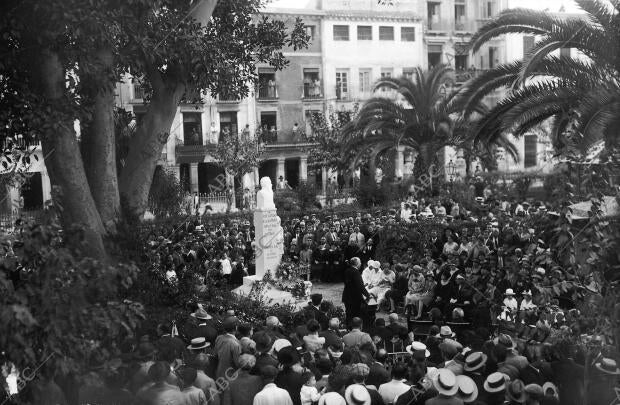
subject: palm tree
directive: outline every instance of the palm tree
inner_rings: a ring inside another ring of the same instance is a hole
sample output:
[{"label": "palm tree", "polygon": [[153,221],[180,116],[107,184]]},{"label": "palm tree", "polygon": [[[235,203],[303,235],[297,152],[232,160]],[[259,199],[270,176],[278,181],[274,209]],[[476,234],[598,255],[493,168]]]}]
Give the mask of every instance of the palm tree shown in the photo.
[{"label": "palm tree", "polygon": [[[495,90],[508,87],[507,95],[475,126],[474,137],[481,142],[491,142],[498,136],[508,133],[519,136],[548,119],[552,121],[550,137],[556,150],[569,155],[585,156],[592,145],[604,139],[609,148],[616,146],[620,129],[620,0],[575,0],[586,13],[582,18],[560,18],[547,13],[523,9],[507,10],[486,24],[472,37],[471,46],[474,52],[491,39],[506,34],[515,33],[536,35],[539,39],[521,61],[500,65],[470,81],[460,93],[465,100],[465,117],[474,112],[479,101]],[[584,55],[580,57],[557,57],[550,54],[564,48],[574,49],[573,55]]]},{"label": "palm tree", "polygon": [[[463,108],[463,99],[458,92],[449,92],[453,78],[453,71],[445,65],[439,65],[426,72],[419,68],[414,71],[414,80],[404,78],[388,78],[380,80],[374,85],[374,90],[385,89],[396,91],[398,97],[373,97],[362,106],[356,118],[343,129],[342,155],[354,168],[362,157],[369,153],[371,166],[378,154],[403,146],[415,150],[418,155],[420,173],[426,173],[432,165],[438,151],[446,146],[462,147],[466,145],[473,150],[474,146],[470,136],[472,123],[477,117],[488,111],[482,103],[477,103],[473,113],[466,117],[462,114]],[[499,136],[494,139],[493,145],[503,146],[514,158],[518,155],[515,147],[504,136]]]}]

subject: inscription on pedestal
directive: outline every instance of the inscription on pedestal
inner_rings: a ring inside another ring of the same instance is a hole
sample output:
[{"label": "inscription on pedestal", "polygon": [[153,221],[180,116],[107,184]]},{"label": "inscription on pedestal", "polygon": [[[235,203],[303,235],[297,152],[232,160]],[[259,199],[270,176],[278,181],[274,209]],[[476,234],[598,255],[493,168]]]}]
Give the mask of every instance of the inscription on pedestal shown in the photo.
[{"label": "inscription on pedestal", "polygon": [[281,221],[274,208],[267,210],[255,211],[254,216],[256,251],[256,274],[257,278],[262,278],[268,270],[273,276],[279,265],[284,251],[283,240],[283,230],[281,226]]}]

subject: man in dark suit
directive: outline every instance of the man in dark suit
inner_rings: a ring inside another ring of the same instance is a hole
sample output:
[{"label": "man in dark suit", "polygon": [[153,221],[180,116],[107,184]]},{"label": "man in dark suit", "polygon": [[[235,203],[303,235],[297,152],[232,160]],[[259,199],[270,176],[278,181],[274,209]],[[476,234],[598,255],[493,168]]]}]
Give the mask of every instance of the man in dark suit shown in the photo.
[{"label": "man in dark suit", "polygon": [[360,273],[361,261],[358,257],[354,257],[349,260],[349,265],[345,271],[344,278],[344,288],[343,290],[342,301],[345,306],[347,325],[355,317],[362,317],[361,308],[362,300],[367,299],[371,296],[366,289]]},{"label": "man in dark suit", "polygon": [[339,332],[340,323],[338,318],[332,318],[329,322],[328,329],[324,331],[319,334],[320,336],[325,338],[325,342],[324,347],[334,347],[342,350],[343,346],[342,337],[340,331]]},{"label": "man in dark suit", "polygon": [[320,325],[322,330],[326,330],[328,327],[328,323],[329,321],[326,314],[320,310],[321,303],[323,298],[322,294],[315,293],[310,296],[311,300],[309,304],[306,308],[306,310],[312,318],[316,320]]}]

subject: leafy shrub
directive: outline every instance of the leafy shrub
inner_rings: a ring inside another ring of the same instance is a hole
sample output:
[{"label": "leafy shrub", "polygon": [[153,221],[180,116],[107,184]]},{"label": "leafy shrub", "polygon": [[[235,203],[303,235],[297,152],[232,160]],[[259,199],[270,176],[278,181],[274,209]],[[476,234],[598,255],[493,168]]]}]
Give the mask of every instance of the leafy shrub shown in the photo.
[{"label": "leafy shrub", "polygon": [[[11,333],[0,333],[0,346],[5,353],[6,359],[22,369],[45,363],[66,372],[70,371],[83,372],[88,359],[95,357],[108,361],[114,352],[115,343],[132,333],[143,316],[143,305],[123,298],[133,285],[138,269],[133,265],[124,264],[108,265],[86,257],[79,252],[67,247],[64,241],[80,239],[82,235],[78,229],[65,229],[61,237],[59,225],[53,223],[49,225],[27,225],[16,240],[15,235],[0,235],[0,245],[4,248],[0,274],[0,308],[0,317],[4,330]],[[7,250],[8,243],[13,243],[13,250]]]},{"label": "leafy shrub", "polygon": [[149,209],[155,216],[164,217],[179,214],[184,201],[184,190],[180,182],[172,172],[165,169],[157,165],[154,175],[149,195],[148,203]]},{"label": "leafy shrub", "polygon": [[314,207],[317,202],[316,195],[317,197],[317,192],[316,187],[306,182],[301,182],[303,183],[299,184],[296,190],[299,203],[299,206],[302,211],[308,208]]}]

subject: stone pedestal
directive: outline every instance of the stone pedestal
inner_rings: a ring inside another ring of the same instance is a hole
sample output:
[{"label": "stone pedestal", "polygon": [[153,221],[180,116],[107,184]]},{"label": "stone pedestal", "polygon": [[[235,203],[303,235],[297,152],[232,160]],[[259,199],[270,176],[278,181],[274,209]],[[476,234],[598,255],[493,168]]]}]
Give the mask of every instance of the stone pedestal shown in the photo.
[{"label": "stone pedestal", "polygon": [[283,230],[281,226],[281,221],[275,209],[257,210],[254,213],[255,239],[256,275],[260,280],[269,271],[273,277],[279,265],[284,252],[283,235]]}]

